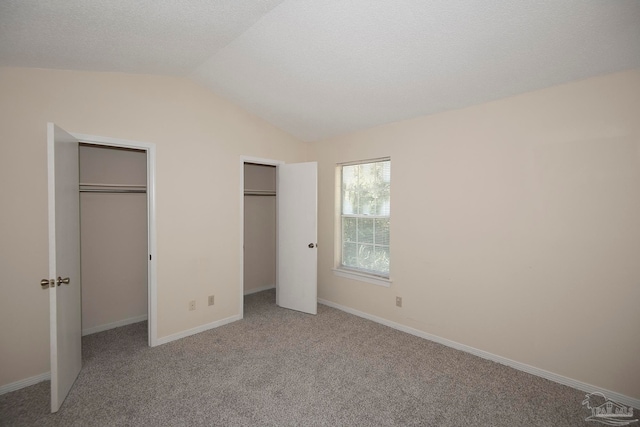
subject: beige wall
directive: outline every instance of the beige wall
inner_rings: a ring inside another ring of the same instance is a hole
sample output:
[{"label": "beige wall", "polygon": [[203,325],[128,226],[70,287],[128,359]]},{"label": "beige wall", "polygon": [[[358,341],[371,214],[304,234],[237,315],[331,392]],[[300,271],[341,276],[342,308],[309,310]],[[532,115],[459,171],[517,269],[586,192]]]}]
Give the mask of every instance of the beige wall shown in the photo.
[{"label": "beige wall", "polygon": [[[82,288],[82,331],[103,330],[113,324],[147,315],[147,267],[148,263],[147,224],[147,195],[142,193],[92,193],[82,192],[80,196],[81,262]],[[146,186],[147,152],[81,145],[80,150],[80,183],[122,184]]]},{"label": "beige wall", "polygon": [[[241,155],[292,161],[317,160],[319,164],[319,297],[526,364],[640,399],[638,326],[640,285],[640,70],[586,80],[473,107],[380,127],[307,146],[185,79],[124,74],[0,68],[0,271],[2,275],[0,307],[0,386],[48,371],[48,295],[38,284],[47,275],[46,160],[46,121],[51,121],[72,132],[157,143],[158,329],[160,338],[237,314],[240,264],[239,161]],[[334,173],[335,163],[384,156],[392,158],[392,288],[386,288],[333,276]],[[215,293],[216,305],[206,307],[206,296]],[[394,307],[396,294],[403,297],[404,308]],[[197,311],[187,311],[190,299],[197,300]]]},{"label": "beige wall", "polygon": [[[276,278],[276,196],[244,195],[244,293],[248,294],[267,287],[274,287]],[[245,164],[244,175],[244,184],[245,190],[276,191],[276,167],[252,164]]]},{"label": "beige wall", "polygon": [[[637,306],[640,299],[640,69],[560,86],[465,109],[392,124],[313,144],[311,157],[319,163],[319,297],[382,318],[564,376],[640,399],[640,311]],[[391,288],[387,288],[334,276],[334,196],[336,163],[391,155],[392,171]],[[403,296],[403,308],[395,308],[395,296]]]},{"label": "beige wall", "polygon": [[[39,281],[47,276],[47,209],[46,124],[50,120],[70,132],[155,143],[157,148],[156,206],[157,210],[158,334],[160,338],[238,314],[240,277],[240,156],[244,155],[288,161],[306,161],[307,145],[185,79],[155,76],[31,69],[0,68],[0,199],[2,203],[0,227],[0,270],[2,274],[0,306],[0,386],[49,371],[48,292],[40,288]],[[188,312],[188,300],[197,300],[197,310]],[[215,293],[216,305],[208,307],[206,297]]]}]

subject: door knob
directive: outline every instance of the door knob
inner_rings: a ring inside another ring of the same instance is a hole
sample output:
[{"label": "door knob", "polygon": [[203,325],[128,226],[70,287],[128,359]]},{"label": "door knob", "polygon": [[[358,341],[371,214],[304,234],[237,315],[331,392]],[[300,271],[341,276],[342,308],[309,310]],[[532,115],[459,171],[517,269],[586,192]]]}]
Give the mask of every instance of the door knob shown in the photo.
[{"label": "door knob", "polygon": [[40,284],[43,289],[56,286],[55,285],[53,280],[46,279],[42,279],[40,283]]},{"label": "door knob", "polygon": [[60,284],[65,283],[63,284],[68,284],[70,283],[70,279],[69,277],[63,278],[59,276],[57,279],[57,285],[60,286]]},{"label": "door knob", "polygon": [[308,247],[311,248],[317,247],[317,244],[311,243],[309,243]]}]

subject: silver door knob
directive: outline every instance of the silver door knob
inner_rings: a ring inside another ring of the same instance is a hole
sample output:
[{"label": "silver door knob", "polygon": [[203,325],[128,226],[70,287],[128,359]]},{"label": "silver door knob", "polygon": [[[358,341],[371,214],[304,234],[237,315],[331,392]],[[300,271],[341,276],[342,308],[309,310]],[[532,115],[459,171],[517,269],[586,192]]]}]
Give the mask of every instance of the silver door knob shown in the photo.
[{"label": "silver door knob", "polygon": [[53,280],[46,279],[42,279],[40,283],[40,284],[43,289],[48,288],[51,286],[52,288],[54,285]]},{"label": "silver door knob", "polygon": [[57,285],[60,286],[60,284],[65,283],[63,284],[68,284],[70,283],[70,279],[69,277],[63,278],[59,276],[57,279]]}]

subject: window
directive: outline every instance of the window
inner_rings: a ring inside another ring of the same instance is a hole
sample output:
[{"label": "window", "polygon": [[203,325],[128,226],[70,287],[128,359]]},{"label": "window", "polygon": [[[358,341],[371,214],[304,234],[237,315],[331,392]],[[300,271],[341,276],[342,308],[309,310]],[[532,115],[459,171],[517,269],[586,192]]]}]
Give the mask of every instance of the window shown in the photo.
[{"label": "window", "polygon": [[390,159],[371,161],[365,163],[340,165],[341,193],[340,225],[341,249],[339,268],[353,270],[360,273],[388,278],[390,269]]}]

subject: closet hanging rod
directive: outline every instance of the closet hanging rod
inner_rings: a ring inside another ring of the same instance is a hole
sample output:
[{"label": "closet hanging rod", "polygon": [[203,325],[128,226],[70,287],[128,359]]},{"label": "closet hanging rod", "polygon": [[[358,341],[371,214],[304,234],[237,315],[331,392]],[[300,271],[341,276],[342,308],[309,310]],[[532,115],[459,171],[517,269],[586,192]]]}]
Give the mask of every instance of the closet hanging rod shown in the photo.
[{"label": "closet hanging rod", "polygon": [[263,190],[245,190],[244,193],[245,196],[275,196],[276,192],[275,191]]},{"label": "closet hanging rod", "polygon": [[131,189],[123,188],[97,188],[85,189],[81,188],[79,191],[82,193],[146,193],[146,189],[137,189],[129,188]]},{"label": "closet hanging rod", "polygon": [[128,188],[145,188],[146,186],[147,185],[121,184],[115,184],[93,183],[79,183],[80,187],[107,187]]}]

